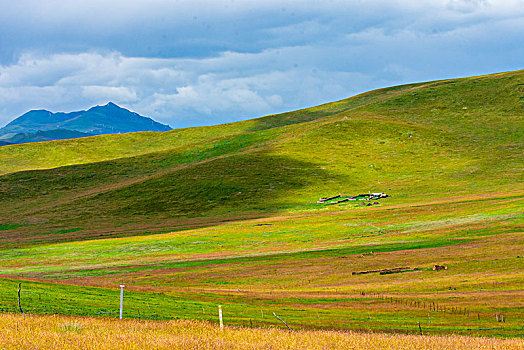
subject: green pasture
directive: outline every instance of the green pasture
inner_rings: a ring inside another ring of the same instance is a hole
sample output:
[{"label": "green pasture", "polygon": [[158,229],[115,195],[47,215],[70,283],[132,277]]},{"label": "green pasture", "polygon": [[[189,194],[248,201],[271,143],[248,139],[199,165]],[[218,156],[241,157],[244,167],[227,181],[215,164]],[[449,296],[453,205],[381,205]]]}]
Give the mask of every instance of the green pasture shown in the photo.
[{"label": "green pasture", "polygon": [[[331,212],[224,224],[220,226],[153,235],[41,245],[16,249],[5,249],[1,252],[0,269],[2,276],[0,300],[5,300],[3,311],[16,312],[16,283],[21,280],[27,295],[23,295],[28,312],[117,317],[119,284],[126,284],[126,316],[147,319],[192,318],[216,321],[216,306],[222,304],[230,324],[261,326],[279,326],[273,311],[297,328],[328,328],[404,332],[417,332],[419,321],[426,332],[513,336],[520,335],[524,321],[522,307],[514,297],[522,295],[524,258],[519,257],[524,241],[520,235],[515,235],[524,223],[522,208],[523,194],[492,198],[407,207],[393,211],[389,207],[340,212]],[[380,269],[412,265],[420,270],[388,275],[369,274],[353,277],[352,271]],[[447,311],[435,311],[409,303],[440,303]],[[508,321],[503,324],[496,323],[494,313],[503,313]],[[432,264],[445,264],[450,269],[438,272],[432,270]],[[36,281],[60,281],[65,284],[37,282]],[[469,315],[459,314],[457,309],[469,311]],[[88,287],[82,284],[100,285],[105,287]],[[380,292],[381,297],[368,295]]]},{"label": "green pasture", "polygon": [[[460,201],[452,203],[408,207],[394,210],[387,207],[365,208],[338,213],[303,214],[292,219],[268,219],[260,222],[240,222],[211,227],[144,236],[37,245],[32,247],[3,249],[0,258],[0,274],[15,271],[47,270],[61,272],[69,268],[90,270],[132,263],[149,263],[154,266],[160,261],[165,265],[169,260],[192,259],[219,252],[231,257],[255,254],[281,253],[285,254],[323,251],[347,249],[355,254],[374,250],[379,251],[385,247],[397,244],[406,248],[424,246],[428,248],[453,242],[509,232],[515,232],[524,220],[521,210],[524,194],[473,201]],[[82,228],[67,231],[73,233]],[[388,198],[381,201],[387,205]],[[68,233],[52,232],[56,235]]]},{"label": "green pasture", "polygon": [[[407,307],[398,307],[392,311],[392,302],[360,296],[348,295],[335,298],[312,297],[302,298],[282,298],[274,301],[252,298],[248,295],[233,296],[227,295],[193,294],[191,299],[186,296],[161,293],[144,293],[124,291],[124,318],[138,318],[146,320],[181,319],[194,319],[218,322],[218,305],[222,305],[225,325],[286,327],[273,316],[273,312],[282,318],[294,329],[318,328],[323,329],[350,329],[366,331],[381,331],[413,334],[419,332],[419,322],[425,334],[453,332],[459,334],[500,336],[521,335],[523,330],[509,320],[501,325],[491,320],[441,312],[430,312]],[[119,289],[73,286],[23,281],[21,295],[22,310],[29,314],[57,314],[108,317],[119,317]],[[10,280],[0,280],[0,295],[3,301],[0,307],[1,312],[20,313],[17,299],[18,281]],[[374,304],[368,310],[355,308],[359,304]],[[316,308],[320,303],[323,308]],[[380,311],[373,309],[380,306]]]}]

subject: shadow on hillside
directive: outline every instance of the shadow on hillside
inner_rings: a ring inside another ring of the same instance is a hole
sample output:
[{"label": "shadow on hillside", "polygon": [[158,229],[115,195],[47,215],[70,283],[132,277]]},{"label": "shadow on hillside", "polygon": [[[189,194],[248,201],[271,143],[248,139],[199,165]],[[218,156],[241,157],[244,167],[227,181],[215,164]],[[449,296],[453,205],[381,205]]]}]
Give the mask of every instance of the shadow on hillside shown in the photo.
[{"label": "shadow on hillside", "polygon": [[106,192],[89,199],[75,202],[75,212],[78,217],[88,217],[97,212],[101,215],[109,215],[116,217],[152,216],[173,217],[190,217],[229,216],[242,212],[255,211],[274,211],[301,203],[303,199],[292,196],[305,186],[310,186],[334,179],[334,177],[313,164],[283,156],[259,152],[257,153],[239,154],[194,165],[181,169],[141,182]]},{"label": "shadow on hillside", "polygon": [[[26,240],[25,245],[133,235],[162,232],[186,228],[212,226],[231,220],[266,217],[284,209],[308,204],[311,199],[300,194],[303,187],[316,187],[338,178],[315,164],[265,152],[253,152],[218,158],[169,171],[135,183],[125,184],[91,196],[86,196],[38,210],[32,217],[44,218],[37,224],[22,225],[18,230],[20,242]],[[60,186],[61,197],[72,196],[76,190],[74,176],[80,176],[72,166],[69,170],[62,168],[45,171],[38,171],[9,176],[13,182],[31,182],[44,173],[46,181],[39,184],[38,190],[53,191],[53,186]],[[66,171],[71,171],[65,188],[60,179]],[[30,223],[31,217],[27,215],[17,219]],[[83,171],[91,165],[81,165]],[[0,245],[5,245],[8,234]],[[131,162],[126,162],[127,166],[132,166]],[[24,238],[26,231],[31,233]],[[33,198],[26,198],[27,203]]]}]

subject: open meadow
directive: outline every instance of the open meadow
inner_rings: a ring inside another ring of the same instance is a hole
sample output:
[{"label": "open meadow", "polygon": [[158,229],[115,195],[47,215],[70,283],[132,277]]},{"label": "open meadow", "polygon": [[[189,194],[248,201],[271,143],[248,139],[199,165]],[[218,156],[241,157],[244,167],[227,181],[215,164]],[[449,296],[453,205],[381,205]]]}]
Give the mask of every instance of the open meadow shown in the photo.
[{"label": "open meadow", "polygon": [[[522,341],[462,337],[524,338],[524,96],[524,70],[487,76],[408,85],[378,90],[319,107],[230,124],[157,133],[133,133],[0,147],[0,312],[0,333],[8,334],[0,345],[8,348],[31,347],[31,331],[42,335],[41,349],[51,344],[93,344],[91,348],[107,348],[113,333],[122,334],[118,347],[168,347],[175,343],[195,348],[282,348],[281,336],[289,348],[370,348],[378,348],[385,343],[396,349],[409,342],[411,348],[523,348]],[[349,201],[334,205],[316,203],[321,196],[363,194],[382,191],[390,197],[374,201]],[[229,326],[222,334],[216,326],[218,304],[223,306],[225,324]],[[118,323],[120,284],[124,284],[124,323]],[[25,321],[12,313],[20,313],[17,296],[19,282]],[[276,329],[286,327],[272,313],[282,318],[296,333]],[[138,334],[138,330],[157,334],[154,341]],[[74,319],[60,316],[41,317],[37,314],[91,317]],[[195,320],[158,322],[173,319]]]}]

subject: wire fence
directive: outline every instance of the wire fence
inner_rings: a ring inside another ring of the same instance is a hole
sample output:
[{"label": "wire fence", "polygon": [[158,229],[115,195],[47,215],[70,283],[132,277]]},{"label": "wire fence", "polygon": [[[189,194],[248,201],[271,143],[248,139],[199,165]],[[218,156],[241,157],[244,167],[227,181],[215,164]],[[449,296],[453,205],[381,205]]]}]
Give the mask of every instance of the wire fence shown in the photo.
[{"label": "wire fence", "polygon": [[[210,293],[197,296],[198,300],[190,299],[185,296],[165,293],[124,291],[123,318],[147,320],[192,319],[219,323],[218,305],[222,305],[224,324],[229,325],[238,325],[250,327],[267,326],[287,327],[291,329],[300,328],[349,329],[373,330],[368,326],[374,324],[375,329],[386,328],[392,331],[416,334],[431,330],[438,331],[439,319],[448,319],[452,318],[470,325],[498,322],[500,326],[507,322],[506,314],[500,312],[490,315],[476,313],[466,308],[446,305],[427,300],[416,300],[374,292],[360,292],[360,300],[363,304],[370,301],[384,305],[389,304],[395,310],[390,314],[374,315],[342,307],[338,308],[327,308],[317,305],[306,308],[298,304],[292,305],[290,300],[242,298],[237,295],[214,295]],[[8,286],[0,283],[0,313],[20,313],[19,302],[25,314],[56,314],[82,316],[119,318],[120,309],[120,289],[113,289],[53,284],[40,284],[23,281],[19,301],[17,297],[18,286],[13,280]],[[333,301],[325,299],[316,301],[329,306]],[[335,303],[340,303],[344,299],[337,299]]]}]

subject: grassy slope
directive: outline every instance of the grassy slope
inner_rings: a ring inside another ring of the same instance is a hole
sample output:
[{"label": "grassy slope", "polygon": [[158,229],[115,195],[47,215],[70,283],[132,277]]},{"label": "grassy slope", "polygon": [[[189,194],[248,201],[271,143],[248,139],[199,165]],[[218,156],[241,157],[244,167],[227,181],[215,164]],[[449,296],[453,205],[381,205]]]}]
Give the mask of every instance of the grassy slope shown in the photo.
[{"label": "grassy slope", "polygon": [[168,229],[177,226],[173,221],[164,226],[165,220],[200,218],[203,223],[237,217],[263,217],[282,210],[301,210],[322,195],[341,192],[382,191],[392,193],[395,203],[458,193],[478,193],[514,189],[522,179],[521,162],[523,132],[520,102],[516,90],[523,77],[522,71],[495,77],[470,78],[453,81],[410,85],[380,90],[311,109],[221,126],[187,129],[163,133],[144,133],[104,136],[79,140],[4,147],[0,149],[0,156],[11,171],[17,170],[82,162],[86,164],[43,171],[20,172],[0,178],[1,198],[6,204],[0,210],[1,216],[12,218],[10,224],[20,224],[19,232],[51,232],[56,229],[82,228],[93,231],[103,226],[102,232],[122,233],[141,223],[141,229]]},{"label": "grassy slope", "polygon": [[144,132],[113,135],[102,135],[89,138],[70,140],[58,140],[53,142],[35,143],[21,147],[0,147],[0,157],[3,161],[0,167],[0,175],[25,170],[46,169],[75,164],[82,164],[129,157],[167,150],[174,151],[191,149],[199,145],[211,143],[222,138],[289,125],[311,121],[355,108],[396,95],[400,92],[417,84],[409,85],[378,90],[340,101],[311,108],[234,123],[207,127],[179,129],[161,133],[153,132]]},{"label": "grassy slope", "polygon": [[[214,304],[228,303],[234,323],[276,324],[259,314],[277,310],[296,326],[388,330],[417,329],[415,319],[433,332],[453,331],[467,334],[522,335],[523,316],[523,260],[516,255],[522,250],[523,162],[522,94],[518,89],[524,80],[523,70],[499,75],[403,86],[379,90],[342,101],[305,110],[220,126],[179,130],[163,133],[139,133],[0,148],[1,172],[10,173],[0,177],[0,225],[2,253],[0,268],[5,277],[66,282],[74,287],[31,283],[31,289],[52,289],[44,301],[41,293],[29,292],[31,311],[94,315],[111,308],[105,300],[93,307],[84,297],[80,285],[95,285],[93,292],[103,301],[119,283],[125,282],[137,294],[131,306],[147,317],[180,317],[214,319]],[[342,192],[350,193],[384,191],[393,195],[379,207],[362,208],[351,203],[327,208],[313,203],[321,196]],[[404,274],[351,276],[352,271],[394,267],[417,266],[423,270]],[[5,279],[0,285],[0,294],[8,295],[17,282]],[[494,323],[494,312],[504,312],[510,321],[504,324]],[[434,274],[431,265],[444,262],[450,270]],[[161,303],[163,311],[144,311],[151,301]],[[429,302],[438,302],[445,311],[429,310]],[[381,297],[360,296],[361,291],[380,293]],[[3,309],[14,311],[15,301],[9,301]],[[252,218],[259,220],[233,223],[227,221]],[[27,169],[62,167],[55,169],[18,172]],[[469,316],[459,316],[457,309],[470,311]],[[400,299],[384,302],[384,295]],[[137,236],[113,239],[101,239],[107,237]]]}]

